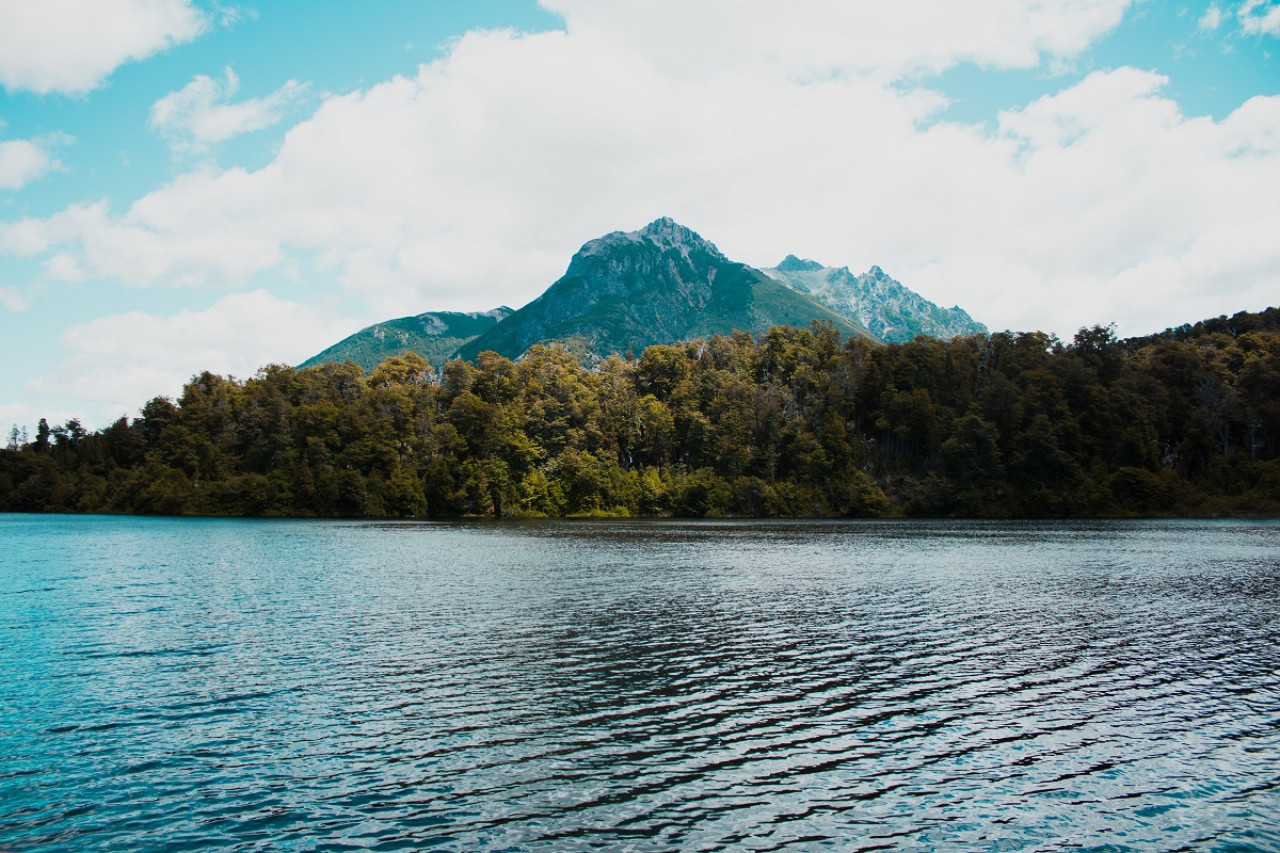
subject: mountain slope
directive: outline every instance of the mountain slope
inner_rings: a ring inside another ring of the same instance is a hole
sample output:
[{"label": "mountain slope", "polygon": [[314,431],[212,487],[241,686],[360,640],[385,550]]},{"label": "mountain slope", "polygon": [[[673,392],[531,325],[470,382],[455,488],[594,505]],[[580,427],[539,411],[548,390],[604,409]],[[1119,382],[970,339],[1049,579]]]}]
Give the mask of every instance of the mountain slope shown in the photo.
[{"label": "mountain slope", "polygon": [[816,262],[789,255],[776,267],[762,271],[800,292],[811,295],[824,305],[866,328],[885,342],[905,342],[921,334],[943,339],[959,335],[986,333],[987,328],[957,306],[945,310],[885,274],[877,265],[861,275],[853,275],[847,267],[826,267]]},{"label": "mountain slope", "polygon": [[808,326],[812,320],[831,322],[842,334],[875,338],[863,326],[823,305],[806,294],[755,269],[729,260],[712,243],[666,217],[635,232],[615,232],[587,243],[574,255],[564,276],[539,297],[457,351],[460,357],[470,358],[487,349],[514,359],[537,343],[559,343],[581,357],[641,352],[645,347],[738,330],[761,334],[776,325]]},{"label": "mountain slope", "polygon": [[327,363],[355,362],[367,372],[387,358],[411,351],[423,356],[436,368],[452,358],[459,347],[490,329],[512,314],[512,310],[504,306],[485,312],[432,312],[391,320],[366,327],[302,363],[301,368]]}]

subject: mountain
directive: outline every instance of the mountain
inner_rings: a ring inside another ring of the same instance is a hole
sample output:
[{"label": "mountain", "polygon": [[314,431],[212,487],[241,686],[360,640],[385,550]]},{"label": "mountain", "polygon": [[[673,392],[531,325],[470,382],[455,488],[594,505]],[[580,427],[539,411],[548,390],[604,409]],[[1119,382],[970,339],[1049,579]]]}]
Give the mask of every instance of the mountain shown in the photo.
[{"label": "mountain", "polygon": [[827,267],[789,254],[777,267],[763,270],[769,276],[815,298],[830,309],[863,326],[885,342],[906,342],[921,334],[942,339],[960,335],[987,333],[987,328],[958,306],[944,309],[912,291],[874,266],[866,273],[854,276],[847,267]]},{"label": "mountain", "polygon": [[729,260],[712,243],[668,218],[662,218],[637,231],[612,233],[586,243],[573,257],[565,274],[542,295],[458,350],[459,357],[471,359],[486,349],[514,359],[536,343],[557,343],[579,356],[598,357],[610,354],[640,353],[645,347],[740,330],[760,334],[777,325],[808,326],[812,320],[829,322],[845,336],[856,335],[875,339],[860,323],[824,305],[797,288],[746,265]]},{"label": "mountain", "polygon": [[301,367],[352,361],[368,371],[390,357],[413,351],[427,359],[432,365],[438,367],[453,358],[459,347],[472,340],[512,314],[512,309],[504,306],[485,312],[433,312],[395,319],[373,325],[359,331],[302,363]]},{"label": "mountain", "polygon": [[504,307],[481,313],[432,312],[372,325],[304,362],[302,366],[350,360],[369,370],[386,358],[413,350],[437,366],[454,357],[472,359],[485,349],[515,359],[535,344],[558,344],[589,364],[609,354],[641,353],[645,347],[742,330],[757,335],[779,325],[806,327],[815,320],[832,324],[842,335],[889,342],[907,341],[920,334],[942,339],[987,331],[958,306],[944,310],[874,267],[861,275],[790,255],[775,268],[761,270],[730,260],[697,233],[664,216],[638,231],[614,232],[586,243],[572,258],[565,274],[537,298],[517,311]]}]

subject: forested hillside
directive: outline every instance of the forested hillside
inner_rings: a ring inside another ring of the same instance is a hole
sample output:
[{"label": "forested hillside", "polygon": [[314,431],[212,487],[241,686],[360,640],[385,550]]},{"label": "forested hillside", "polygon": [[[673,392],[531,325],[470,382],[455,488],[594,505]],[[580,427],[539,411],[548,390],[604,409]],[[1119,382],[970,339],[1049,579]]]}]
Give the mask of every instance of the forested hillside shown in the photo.
[{"label": "forested hillside", "polygon": [[1271,308],[1124,342],[1102,327],[1081,331],[1069,344],[1040,333],[1005,333],[884,345],[841,337],[833,328],[776,328],[757,339],[743,334],[646,349],[634,362],[611,358],[588,371],[562,350],[536,347],[517,363],[489,352],[434,368],[416,355],[391,358],[366,376],[356,365],[269,366],[244,383],[206,373],[192,379],[178,399],[154,398],[137,417],[88,434],[74,421],[24,439],[15,432],[0,456],[0,511],[312,516],[554,516],[604,514],[707,516],[1076,516],[1280,514],[1280,309]]}]

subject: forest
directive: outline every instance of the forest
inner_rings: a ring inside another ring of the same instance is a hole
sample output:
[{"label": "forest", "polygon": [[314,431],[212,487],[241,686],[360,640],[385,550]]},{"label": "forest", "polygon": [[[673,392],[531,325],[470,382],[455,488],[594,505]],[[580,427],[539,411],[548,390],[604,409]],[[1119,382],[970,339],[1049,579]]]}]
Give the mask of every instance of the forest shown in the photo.
[{"label": "forest", "polygon": [[1118,339],[1111,327],[1082,328],[1069,343],[1043,333],[1000,333],[882,345],[840,336],[832,327],[775,328],[758,338],[742,333],[647,349],[636,358],[607,357],[588,370],[564,350],[536,346],[515,362],[490,352],[436,366],[413,354],[388,359],[367,374],[352,363],[296,368],[272,364],[245,381],[206,372],[192,378],[177,399],[155,397],[136,416],[89,433],[75,420],[26,435],[14,427],[0,456],[0,511],[287,517],[576,517],[591,516],[772,517],[1088,517],[1280,515],[1280,308],[1204,321],[1142,338]]}]

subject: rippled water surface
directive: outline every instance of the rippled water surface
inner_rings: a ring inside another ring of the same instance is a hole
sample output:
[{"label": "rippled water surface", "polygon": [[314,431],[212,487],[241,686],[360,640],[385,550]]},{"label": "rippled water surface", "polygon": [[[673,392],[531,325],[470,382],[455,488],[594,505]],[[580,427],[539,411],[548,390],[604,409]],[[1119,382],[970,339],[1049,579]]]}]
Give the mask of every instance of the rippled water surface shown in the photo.
[{"label": "rippled water surface", "polygon": [[391,524],[0,516],[0,850],[34,850],[937,850],[1280,850],[1280,525],[1274,522],[1154,522],[1101,524],[646,522]]}]

